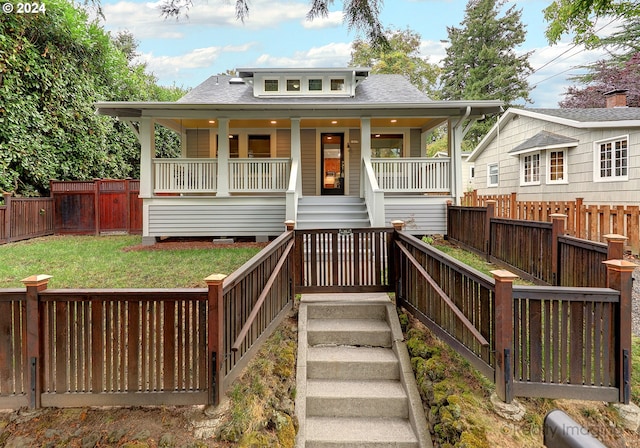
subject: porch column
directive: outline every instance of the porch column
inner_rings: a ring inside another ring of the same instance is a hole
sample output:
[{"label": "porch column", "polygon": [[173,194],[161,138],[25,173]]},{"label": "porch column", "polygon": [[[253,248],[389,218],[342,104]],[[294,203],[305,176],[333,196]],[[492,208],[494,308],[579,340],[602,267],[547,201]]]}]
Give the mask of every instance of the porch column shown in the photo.
[{"label": "porch column", "polygon": [[153,159],[155,156],[155,130],[154,121],[149,118],[141,118],[139,124],[139,139],[141,146],[140,169],[140,187],[139,196],[142,198],[150,198],[153,194]]},{"label": "porch column", "polygon": [[[361,158],[362,162],[367,161],[371,162],[371,121],[369,117],[361,117],[360,121],[361,123],[361,134],[360,138],[361,142]],[[363,198],[365,197],[365,173],[361,168],[360,179],[360,197]]]},{"label": "porch column", "polygon": [[218,118],[218,146],[217,169],[217,192],[216,196],[229,196],[229,145],[229,118]]},{"label": "porch column", "polygon": [[460,205],[460,199],[463,194],[461,158],[461,145],[463,138],[463,117],[459,117],[458,121],[450,120],[448,126],[450,161],[450,186],[453,199],[455,205]]},{"label": "porch column", "polygon": [[296,194],[300,197],[302,197],[302,190],[301,167],[301,118],[291,118],[291,159],[298,161],[298,169],[296,175],[297,180],[296,187]]}]

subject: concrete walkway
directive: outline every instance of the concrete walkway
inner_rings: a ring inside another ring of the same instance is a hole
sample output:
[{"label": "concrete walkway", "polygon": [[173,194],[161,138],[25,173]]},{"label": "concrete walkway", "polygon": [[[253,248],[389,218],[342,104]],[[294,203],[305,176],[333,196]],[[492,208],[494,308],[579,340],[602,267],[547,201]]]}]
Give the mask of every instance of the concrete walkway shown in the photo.
[{"label": "concrete walkway", "polygon": [[385,293],[368,294],[303,294],[299,312],[296,413],[299,421],[299,430],[296,443],[298,448],[379,447],[428,448],[432,446],[423,409],[394,305]]}]

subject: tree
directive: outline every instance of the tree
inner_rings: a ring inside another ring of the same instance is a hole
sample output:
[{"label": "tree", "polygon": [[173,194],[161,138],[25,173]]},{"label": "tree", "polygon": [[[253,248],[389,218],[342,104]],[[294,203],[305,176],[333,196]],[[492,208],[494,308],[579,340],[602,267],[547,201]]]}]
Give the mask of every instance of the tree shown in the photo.
[{"label": "tree", "polygon": [[[383,1],[381,0],[343,0],[343,7],[344,17],[349,29],[356,29],[364,32],[368,41],[374,43],[374,45],[387,45],[382,26],[379,20],[380,11]],[[179,17],[186,14],[193,5],[193,0],[163,0],[160,6],[161,14],[166,17]],[[306,16],[309,21],[321,17],[328,17],[329,7],[333,2],[333,0],[310,0],[310,9]],[[243,21],[249,16],[249,0],[236,0],[236,19]]]},{"label": "tree", "polygon": [[[528,60],[531,53],[517,54],[515,48],[524,42],[526,34],[525,28],[521,21],[521,11],[512,6],[505,11],[502,17],[498,16],[506,0],[470,0],[467,4],[464,17],[460,28],[452,27],[447,28],[450,45],[447,49],[442,71],[442,99],[453,100],[476,100],[499,99],[509,103],[519,100],[530,102],[529,93],[530,89],[527,79],[532,70]],[[494,118],[475,125],[468,137],[475,145],[494,123]]]},{"label": "tree", "polygon": [[546,32],[546,36],[550,43],[557,43],[563,35],[573,33],[575,43],[583,43],[590,47],[599,45],[600,39],[597,35],[597,20],[606,17],[625,21],[640,16],[640,3],[636,0],[556,0],[544,10],[545,21],[549,22]]},{"label": "tree", "polygon": [[367,41],[359,39],[353,42],[350,65],[372,67],[372,73],[389,74],[401,74],[411,81],[417,88],[433,97],[437,94],[436,85],[440,69],[436,64],[429,63],[427,58],[420,55],[420,48],[421,38],[420,34],[407,28],[403,30],[385,30],[384,34],[388,43],[388,47],[377,46]]},{"label": "tree", "polygon": [[606,101],[604,94],[609,91],[621,89],[627,90],[627,105],[633,107],[640,107],[640,51],[622,63],[612,59],[599,61],[590,68],[590,73],[573,79],[587,85],[581,88],[576,86],[569,87],[564,94],[565,98],[558,104],[563,108],[586,108],[605,107]]}]

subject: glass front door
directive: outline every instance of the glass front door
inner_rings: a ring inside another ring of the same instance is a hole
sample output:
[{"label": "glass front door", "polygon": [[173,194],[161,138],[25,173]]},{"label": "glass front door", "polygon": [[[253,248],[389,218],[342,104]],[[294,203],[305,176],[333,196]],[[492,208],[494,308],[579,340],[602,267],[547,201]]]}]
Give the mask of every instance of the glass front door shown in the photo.
[{"label": "glass front door", "polygon": [[323,133],[321,136],[321,193],[323,195],[344,195],[344,134],[340,133]]}]

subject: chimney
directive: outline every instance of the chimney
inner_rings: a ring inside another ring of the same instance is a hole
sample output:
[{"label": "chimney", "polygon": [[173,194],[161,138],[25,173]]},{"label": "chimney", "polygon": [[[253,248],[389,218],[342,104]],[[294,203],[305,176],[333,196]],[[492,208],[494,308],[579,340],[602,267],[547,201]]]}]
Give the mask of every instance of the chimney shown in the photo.
[{"label": "chimney", "polygon": [[617,89],[604,93],[606,100],[606,108],[614,108],[627,107],[627,95],[628,89]]}]

